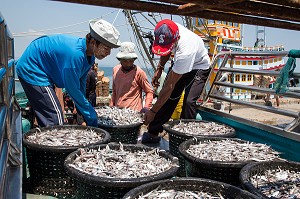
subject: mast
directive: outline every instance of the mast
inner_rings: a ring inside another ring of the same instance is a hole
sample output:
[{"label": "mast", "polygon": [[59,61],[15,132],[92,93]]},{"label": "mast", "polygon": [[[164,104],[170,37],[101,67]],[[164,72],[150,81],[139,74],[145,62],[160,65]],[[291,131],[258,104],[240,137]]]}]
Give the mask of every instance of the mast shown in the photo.
[{"label": "mast", "polygon": [[256,38],[255,47],[266,47],[266,40],[265,27],[257,26],[256,27]]},{"label": "mast", "polygon": [[125,15],[128,19],[130,26],[131,24],[132,29],[139,40],[139,41],[143,48],[144,52],[146,55],[152,67],[153,71],[157,70],[156,69],[156,67],[153,60],[151,56],[145,43],[142,36],[140,31],[137,26],[137,23],[135,22],[131,12],[131,10],[124,10]]}]

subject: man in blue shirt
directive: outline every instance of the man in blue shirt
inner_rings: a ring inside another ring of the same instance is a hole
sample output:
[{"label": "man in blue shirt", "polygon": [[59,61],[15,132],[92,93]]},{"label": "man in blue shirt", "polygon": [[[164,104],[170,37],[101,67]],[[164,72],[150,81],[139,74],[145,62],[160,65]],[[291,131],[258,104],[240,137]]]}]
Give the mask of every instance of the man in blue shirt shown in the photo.
[{"label": "man in blue shirt", "polygon": [[16,71],[28,99],[36,115],[38,124],[42,127],[56,125],[63,125],[63,112],[58,99],[55,93],[54,87],[65,88],[68,93],[74,102],[77,108],[81,113],[89,126],[97,126],[97,116],[95,110],[85,97],[86,89],[86,81],[88,72],[96,58],[100,60],[104,58],[110,54],[112,48],[117,48],[120,46],[119,33],[114,26],[103,19],[90,22],[90,31],[85,38],[80,38],[68,35],[59,35],[43,36],[32,41],[18,61],[16,67]]}]

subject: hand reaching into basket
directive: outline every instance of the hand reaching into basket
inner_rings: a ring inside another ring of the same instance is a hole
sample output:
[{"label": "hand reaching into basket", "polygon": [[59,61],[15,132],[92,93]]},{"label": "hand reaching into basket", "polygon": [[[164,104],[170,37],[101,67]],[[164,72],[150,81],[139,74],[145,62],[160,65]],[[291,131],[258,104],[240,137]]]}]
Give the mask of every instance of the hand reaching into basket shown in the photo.
[{"label": "hand reaching into basket", "polygon": [[147,125],[151,123],[153,121],[156,114],[156,112],[151,109],[145,113],[144,116],[144,124]]}]

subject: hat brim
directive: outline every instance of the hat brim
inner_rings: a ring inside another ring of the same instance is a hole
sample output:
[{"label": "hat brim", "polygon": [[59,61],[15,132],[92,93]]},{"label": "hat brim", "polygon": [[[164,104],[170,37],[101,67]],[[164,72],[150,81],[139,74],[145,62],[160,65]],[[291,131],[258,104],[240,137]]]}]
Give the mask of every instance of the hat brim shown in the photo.
[{"label": "hat brim", "polygon": [[94,23],[91,23],[90,26],[90,33],[93,38],[107,46],[113,48],[119,48],[121,44],[120,40],[118,40],[117,44],[112,43],[108,41],[95,32],[93,28]]},{"label": "hat brim", "polygon": [[116,56],[117,59],[136,59],[138,57],[136,53],[126,53],[118,52]]},{"label": "hat brim", "polygon": [[172,43],[164,46],[161,46],[157,44],[156,45],[155,41],[152,47],[152,52],[157,55],[161,56],[165,56],[171,53],[172,50],[175,44],[175,42]]}]

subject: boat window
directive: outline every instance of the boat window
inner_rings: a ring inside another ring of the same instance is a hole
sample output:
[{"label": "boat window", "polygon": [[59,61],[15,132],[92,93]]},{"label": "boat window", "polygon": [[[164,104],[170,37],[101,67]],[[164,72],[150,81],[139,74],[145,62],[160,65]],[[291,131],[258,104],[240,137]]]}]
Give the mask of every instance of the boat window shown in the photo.
[{"label": "boat window", "polygon": [[239,93],[240,91],[240,89],[235,89],[235,93]]},{"label": "boat window", "polygon": [[214,24],[214,20],[208,20],[208,24]]},{"label": "boat window", "polygon": [[258,65],[258,61],[253,61],[253,65]]},{"label": "boat window", "polygon": [[245,93],[247,91],[245,90],[241,90],[242,93]]},{"label": "boat window", "polygon": [[230,26],[233,26],[233,23],[232,22],[228,22],[229,27]]},{"label": "boat window", "polygon": [[242,76],[242,82],[245,82],[246,80],[246,75],[244,73]]},{"label": "boat window", "polygon": [[262,61],[259,61],[259,65],[262,65]]},{"label": "boat window", "polygon": [[268,64],[268,60],[264,60],[264,64]]},{"label": "boat window", "polygon": [[236,61],[235,62],[236,65],[240,65],[240,61],[238,60]]},{"label": "boat window", "polygon": [[246,65],[246,61],[242,61],[242,65]]},{"label": "boat window", "polygon": [[232,75],[230,74],[229,73],[227,80],[229,82],[231,82]]},{"label": "boat window", "polygon": [[281,57],[277,59],[280,61],[282,61],[282,57]]},{"label": "boat window", "polygon": [[221,21],[216,20],[216,24],[221,24]]},{"label": "boat window", "polygon": [[240,81],[240,74],[236,74],[235,77],[235,81],[238,82]]},{"label": "boat window", "polygon": [[270,58],[269,63],[273,63],[273,59],[271,59]]},{"label": "boat window", "polygon": [[248,61],[248,65],[252,65],[252,61]]},{"label": "boat window", "polygon": [[234,23],[234,27],[239,27],[239,24],[238,23]]},{"label": "boat window", "polygon": [[247,81],[252,81],[252,75],[248,74],[247,77]]},{"label": "boat window", "polygon": [[[228,64],[230,65],[231,64],[231,60],[228,60]],[[232,61],[233,66],[235,61],[233,60],[232,60]]]},{"label": "boat window", "polygon": [[278,61],[276,57],[274,60],[274,62],[277,62]]}]

